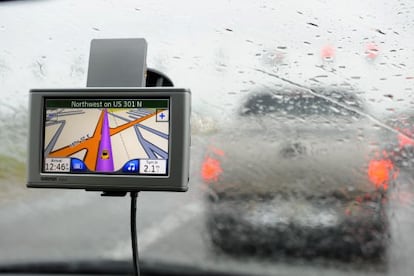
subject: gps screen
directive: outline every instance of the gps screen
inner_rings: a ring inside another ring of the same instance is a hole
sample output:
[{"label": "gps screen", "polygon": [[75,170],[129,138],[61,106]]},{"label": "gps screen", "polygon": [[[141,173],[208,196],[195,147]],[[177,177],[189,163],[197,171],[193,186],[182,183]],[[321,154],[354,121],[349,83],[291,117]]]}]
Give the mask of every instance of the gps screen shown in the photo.
[{"label": "gps screen", "polygon": [[169,108],[170,102],[169,98],[109,98],[102,99],[81,98],[45,98],[44,106],[43,133],[43,173],[97,174],[158,175],[164,176],[168,175],[170,115]]}]

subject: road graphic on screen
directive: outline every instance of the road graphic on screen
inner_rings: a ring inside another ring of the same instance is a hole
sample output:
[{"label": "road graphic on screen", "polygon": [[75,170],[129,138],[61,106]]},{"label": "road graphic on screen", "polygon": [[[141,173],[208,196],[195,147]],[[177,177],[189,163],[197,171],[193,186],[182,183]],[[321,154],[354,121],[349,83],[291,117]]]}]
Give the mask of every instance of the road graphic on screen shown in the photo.
[{"label": "road graphic on screen", "polygon": [[168,160],[169,116],[168,109],[146,108],[90,108],[78,109],[55,108],[46,110],[44,157],[48,160],[55,158],[69,158],[81,161],[76,167],[80,168],[84,165],[91,172],[115,172],[124,169],[128,171],[137,171],[138,164],[130,160]]}]

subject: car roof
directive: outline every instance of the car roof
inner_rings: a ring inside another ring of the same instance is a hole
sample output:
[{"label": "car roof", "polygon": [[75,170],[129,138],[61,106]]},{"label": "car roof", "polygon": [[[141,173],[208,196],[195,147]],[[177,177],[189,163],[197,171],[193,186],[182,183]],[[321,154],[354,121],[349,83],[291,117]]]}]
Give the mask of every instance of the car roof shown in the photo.
[{"label": "car roof", "polygon": [[[295,109],[295,113],[298,114],[309,115],[313,113],[321,113],[329,106],[341,109],[343,111],[347,110],[343,106],[362,111],[364,110],[364,102],[358,97],[356,93],[350,90],[334,88],[313,88],[308,91],[301,89],[296,90],[279,88],[280,89],[271,89],[251,92],[243,103],[239,113],[241,116],[256,115],[262,115],[279,111],[286,111],[286,108]],[[311,109],[312,105],[317,106],[320,112],[317,110],[312,111]],[[289,107],[290,104],[292,108]]]}]

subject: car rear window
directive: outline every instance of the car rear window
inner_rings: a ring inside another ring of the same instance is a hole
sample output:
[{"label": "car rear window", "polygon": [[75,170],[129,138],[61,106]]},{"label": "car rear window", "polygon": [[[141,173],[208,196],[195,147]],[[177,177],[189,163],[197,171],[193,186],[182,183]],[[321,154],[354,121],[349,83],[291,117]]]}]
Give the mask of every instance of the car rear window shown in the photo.
[{"label": "car rear window", "polygon": [[257,93],[250,96],[244,104],[240,112],[241,116],[256,115],[263,115],[271,113],[280,113],[284,115],[303,116],[321,115],[336,116],[346,116],[359,117],[359,112],[363,111],[363,104],[354,95],[347,95],[344,93],[332,93],[320,96],[308,93],[296,93],[288,94],[265,92],[267,93]]}]

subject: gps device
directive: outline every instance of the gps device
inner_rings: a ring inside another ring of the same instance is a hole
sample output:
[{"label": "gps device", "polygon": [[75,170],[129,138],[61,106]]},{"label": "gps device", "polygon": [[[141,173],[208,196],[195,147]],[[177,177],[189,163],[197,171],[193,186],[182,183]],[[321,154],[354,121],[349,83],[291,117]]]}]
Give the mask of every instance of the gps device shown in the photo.
[{"label": "gps device", "polygon": [[186,191],[189,177],[190,115],[191,94],[189,90],[177,88],[160,88],[94,88],[72,89],[35,89],[30,91],[30,137],[28,171],[28,187],[47,188],[74,188],[98,191]]}]

